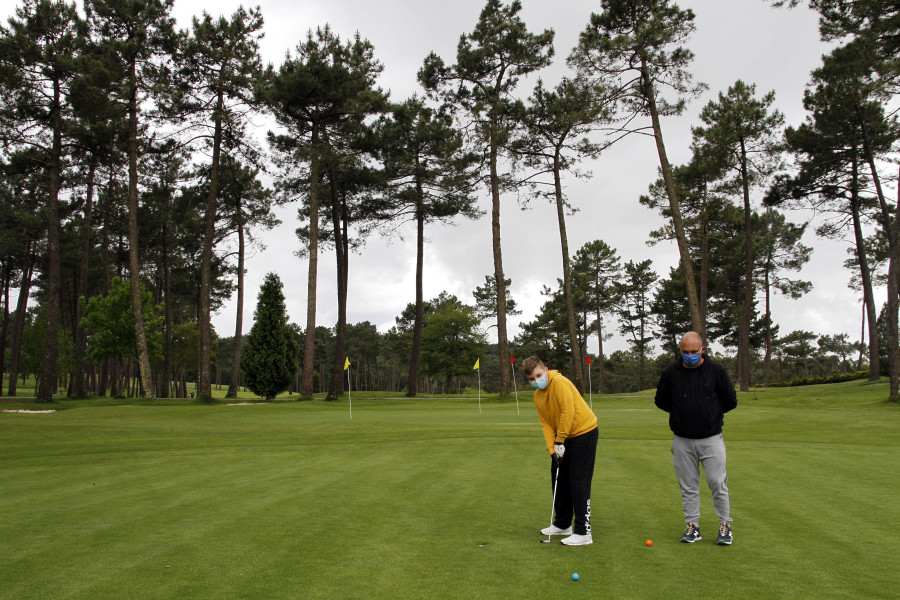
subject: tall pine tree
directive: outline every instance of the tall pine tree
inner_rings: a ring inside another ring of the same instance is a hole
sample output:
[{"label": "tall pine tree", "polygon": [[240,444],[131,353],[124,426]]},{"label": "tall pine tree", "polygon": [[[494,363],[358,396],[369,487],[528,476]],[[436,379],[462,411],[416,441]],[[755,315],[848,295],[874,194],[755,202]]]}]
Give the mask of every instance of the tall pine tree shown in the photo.
[{"label": "tall pine tree", "polygon": [[194,119],[193,126],[200,130],[212,130],[203,136],[208,143],[211,155],[200,267],[199,323],[201,338],[197,388],[199,397],[211,397],[211,349],[210,292],[214,242],[217,235],[216,223],[221,184],[220,173],[223,138],[238,139],[249,110],[257,101],[254,95],[254,86],[262,67],[258,52],[258,41],[262,36],[263,17],[257,8],[248,10],[240,6],[228,20],[224,17],[214,19],[204,11],[202,18],[193,18],[192,35],[184,37],[175,56],[180,68],[176,71],[177,97],[170,108],[179,121]]},{"label": "tall pine tree", "polygon": [[[694,13],[689,9],[683,10],[667,0],[602,0],[603,13],[593,13],[568,61],[570,65],[578,69],[579,75],[598,79],[618,90],[620,112],[617,116],[628,125],[628,131],[641,131],[647,128],[629,125],[637,116],[649,117],[670,208],[670,214],[683,270],[693,329],[706,338],[691,256],[682,218],[679,196],[672,168],[668,158],[661,128],[661,117],[682,114],[688,98],[696,96],[707,87],[703,84],[695,84],[687,68],[694,54],[683,45],[694,30]],[[675,98],[664,98],[661,92],[668,89]]]},{"label": "tall pine tree", "polygon": [[501,363],[500,394],[508,394],[511,390],[511,377],[507,331],[507,300],[502,258],[500,227],[500,190],[508,184],[498,168],[498,161],[506,148],[517,119],[515,107],[514,92],[520,78],[549,65],[553,54],[553,29],[537,34],[529,32],[519,14],[522,8],[521,1],[515,0],[505,7],[500,0],[488,0],[472,33],[461,35],[457,48],[456,64],[448,67],[434,52],[426,58],[418,77],[424,87],[433,93],[440,93],[450,102],[466,111],[474,123],[474,132],[487,153],[488,165],[487,181],[492,199],[492,234],[494,269],[497,295],[497,329],[499,358]]},{"label": "tall pine tree", "polygon": [[472,165],[478,156],[463,152],[463,132],[454,127],[451,115],[444,110],[432,110],[415,96],[392,108],[392,118],[383,118],[378,125],[378,141],[388,187],[384,196],[384,204],[376,209],[380,219],[394,224],[399,219],[416,222],[416,309],[408,381],[407,396],[413,397],[417,394],[424,316],[423,281],[425,234],[425,224],[436,221],[451,222],[457,215],[475,219],[480,216],[472,189]]},{"label": "tall pine tree", "polygon": [[770,110],[775,96],[774,90],[758,100],[755,96],[755,85],[738,80],[726,93],[719,92],[718,101],[710,101],[701,112],[700,118],[704,125],[693,128],[695,143],[709,146],[702,154],[718,156],[726,186],[742,195],[744,214],[745,272],[738,342],[738,378],[741,391],[748,391],[750,384],[750,332],[755,292],[752,217],[750,188],[765,184],[769,176],[781,166],[779,135],[784,122],[783,115],[777,110]]},{"label": "tall pine tree", "polygon": [[5,143],[20,147],[36,145],[41,150],[40,157],[47,176],[47,199],[46,208],[48,265],[46,275],[47,282],[46,331],[43,365],[36,393],[38,402],[50,402],[57,387],[56,378],[60,313],[60,194],[62,184],[64,128],[68,115],[68,92],[76,71],[75,60],[83,39],[83,24],[73,5],[47,0],[29,0],[16,11],[16,18],[9,20],[9,30],[0,28],[0,123]]},{"label": "tall pine tree", "polygon": [[174,0],[147,0],[143,2],[132,2],[128,0],[91,0],[86,6],[87,18],[99,35],[102,54],[114,80],[109,93],[127,109],[128,117],[128,261],[133,316],[135,325],[137,354],[141,383],[142,395],[152,397],[155,393],[141,310],[138,222],[139,195],[138,182],[138,157],[142,140],[139,133],[145,94],[153,92],[160,62],[167,60],[174,40],[173,19],[170,15]]},{"label": "tall pine tree", "polygon": [[579,177],[589,175],[577,170],[578,163],[584,159],[596,157],[603,148],[586,137],[589,132],[608,120],[613,100],[603,87],[582,79],[565,78],[552,90],[545,89],[541,80],[537,83],[525,114],[522,136],[511,145],[516,156],[539,174],[553,174],[552,192],[544,192],[556,204],[561,247],[563,274],[563,285],[570,342],[572,350],[573,382],[580,391],[584,390],[581,353],[577,340],[575,307],[565,214],[576,212],[564,196],[562,179],[564,171]]}]

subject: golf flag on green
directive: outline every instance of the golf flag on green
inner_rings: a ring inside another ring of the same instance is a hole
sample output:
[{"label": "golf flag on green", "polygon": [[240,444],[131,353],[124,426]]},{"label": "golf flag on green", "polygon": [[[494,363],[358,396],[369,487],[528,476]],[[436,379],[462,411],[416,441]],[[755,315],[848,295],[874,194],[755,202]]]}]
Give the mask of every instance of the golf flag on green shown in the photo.
[{"label": "golf flag on green", "polygon": [[350,417],[352,420],[352,399],[351,382],[351,378],[349,368],[350,364],[349,357],[345,357],[344,371],[347,371],[348,397],[349,403]]},{"label": "golf flag on green", "polygon": [[477,370],[478,372],[479,394],[479,413],[481,413],[480,390],[480,359],[481,358],[477,359],[475,365],[473,366],[473,370]]}]

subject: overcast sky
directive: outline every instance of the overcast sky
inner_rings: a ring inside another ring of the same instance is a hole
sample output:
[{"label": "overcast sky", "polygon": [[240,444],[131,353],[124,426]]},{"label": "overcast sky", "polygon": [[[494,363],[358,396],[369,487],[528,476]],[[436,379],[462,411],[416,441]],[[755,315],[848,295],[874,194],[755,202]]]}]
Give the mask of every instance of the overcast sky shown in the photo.
[{"label": "overcast sky", "polygon": [[[802,93],[826,46],[819,41],[816,15],[807,9],[773,9],[766,0],[682,0],[678,6],[694,10],[696,30],[688,45],[696,56],[690,68],[696,80],[709,84],[709,91],[689,104],[683,116],[663,119],[662,126],[670,162],[680,165],[690,159],[690,130],[703,106],[739,79],[757,85],[757,96],[775,89],[775,106],[784,113],[787,124],[796,125],[803,121]],[[433,0],[264,0],[259,3],[265,22],[261,51],[264,61],[277,66],[309,30],[327,23],[344,38],[357,32],[371,41],[385,69],[379,83],[396,101],[420,92],[415,75],[427,53],[434,51],[452,65],[459,36],[473,30],[484,2],[480,0],[437,1]],[[652,138],[634,136],[610,148],[590,166],[592,179],[565,181],[567,198],[580,211],[567,219],[569,248],[572,254],[585,243],[599,238],[617,250],[623,261],[652,259],[655,272],[664,278],[678,258],[674,243],[647,247],[648,232],[662,226],[662,217],[638,203],[638,198],[657,177],[658,160]],[[505,274],[512,279],[511,293],[524,314],[510,319],[509,341],[519,332],[519,323],[533,320],[543,302],[542,286],[555,286],[562,272],[555,207],[544,201],[532,202],[528,211],[521,211],[513,194],[502,200],[501,231]],[[816,250],[803,275],[815,288],[799,302],[774,298],[773,317],[783,334],[799,328],[825,334],[846,332],[858,340],[860,325],[860,298],[846,286],[851,273],[842,268],[848,242],[819,240],[812,231],[819,222],[814,219],[804,241]],[[414,228],[404,229],[405,239],[372,237],[361,253],[350,256],[348,322],[371,321],[384,333],[414,296],[415,249]],[[434,225],[427,229],[424,283],[426,300],[445,290],[472,304],[472,290],[493,270],[489,216],[476,221],[461,220],[453,227]],[[296,205],[276,209],[284,224],[261,235],[267,247],[247,260],[245,333],[249,330],[259,286],[267,272],[275,271],[284,282],[289,319],[305,327],[307,262],[294,256],[298,249]],[[539,73],[549,86],[567,72],[565,60],[592,12],[601,10],[598,0],[523,0],[522,18],[533,33],[551,27],[555,32],[555,64]],[[337,315],[334,255],[330,250],[319,257],[317,324],[332,327]],[[176,0],[174,14],[181,29],[203,10],[230,15],[241,2],[222,0],[213,4],[191,0]],[[234,335],[235,306],[232,300],[212,319],[219,336]],[[606,352],[626,348],[626,340],[618,332],[605,345]],[[788,219],[801,223],[812,216],[789,211]],[[479,203],[485,211],[491,206],[488,194],[482,192]],[[534,82],[529,80],[519,91],[526,97]],[[589,339],[589,352],[597,352],[596,337]],[[758,207],[761,191],[755,191],[753,201]],[[260,121],[260,136],[268,125]]]}]

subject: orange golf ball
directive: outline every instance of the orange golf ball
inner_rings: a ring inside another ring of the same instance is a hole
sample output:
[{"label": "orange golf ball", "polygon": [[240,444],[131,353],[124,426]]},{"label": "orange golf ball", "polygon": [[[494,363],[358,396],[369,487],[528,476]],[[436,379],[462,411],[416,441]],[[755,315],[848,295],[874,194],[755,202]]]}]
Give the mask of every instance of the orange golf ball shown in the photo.
[{"label": "orange golf ball", "polygon": [[650,540],[646,540],[646,545],[648,546],[652,546],[653,544],[654,543]]}]

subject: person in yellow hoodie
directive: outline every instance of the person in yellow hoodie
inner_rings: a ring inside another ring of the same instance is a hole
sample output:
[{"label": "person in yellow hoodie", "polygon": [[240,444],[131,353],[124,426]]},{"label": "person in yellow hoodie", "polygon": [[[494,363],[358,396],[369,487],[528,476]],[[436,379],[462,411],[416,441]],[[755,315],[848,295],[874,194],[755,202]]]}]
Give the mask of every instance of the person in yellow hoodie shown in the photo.
[{"label": "person in yellow hoodie", "polygon": [[535,390],[534,400],[547,449],[551,457],[551,485],[558,471],[554,509],[555,516],[551,525],[540,532],[544,535],[568,535],[560,543],[571,546],[592,544],[590,517],[590,494],[598,437],[597,418],[572,382],[555,370],[549,370],[539,358],[532,356],[523,361],[523,369],[528,380]]}]

